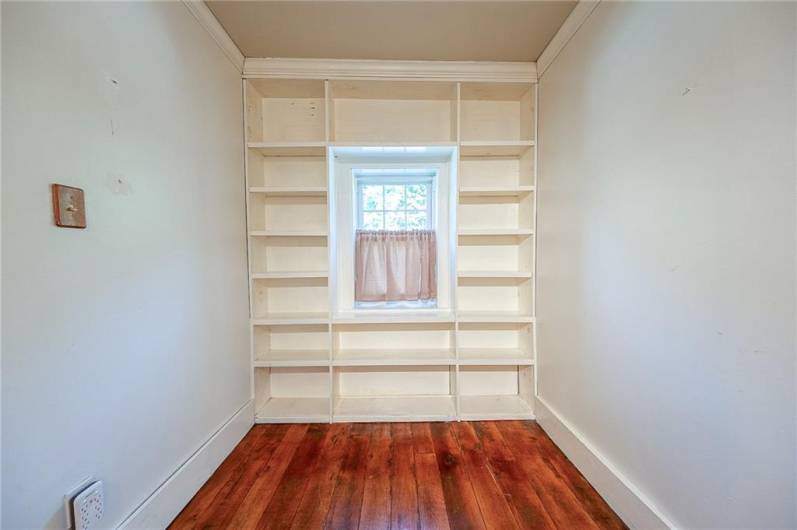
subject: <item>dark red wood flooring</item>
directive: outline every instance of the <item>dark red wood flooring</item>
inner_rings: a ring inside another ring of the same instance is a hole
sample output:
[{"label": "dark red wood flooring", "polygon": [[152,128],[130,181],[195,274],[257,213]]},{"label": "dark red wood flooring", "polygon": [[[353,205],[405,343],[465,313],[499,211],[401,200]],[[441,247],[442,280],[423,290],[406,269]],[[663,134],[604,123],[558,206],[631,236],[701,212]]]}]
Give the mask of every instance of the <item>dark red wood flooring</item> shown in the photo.
[{"label": "dark red wood flooring", "polygon": [[578,529],[626,529],[625,525],[534,421],[489,422],[255,425],[175,520],[171,529],[197,528],[374,529]]}]

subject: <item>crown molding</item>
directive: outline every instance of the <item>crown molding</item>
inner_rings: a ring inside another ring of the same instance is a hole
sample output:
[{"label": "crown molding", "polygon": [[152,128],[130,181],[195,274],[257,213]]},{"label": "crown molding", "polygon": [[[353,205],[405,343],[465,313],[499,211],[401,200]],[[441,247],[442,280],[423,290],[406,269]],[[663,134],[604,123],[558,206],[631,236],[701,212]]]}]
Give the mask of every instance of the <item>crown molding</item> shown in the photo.
[{"label": "crown molding", "polygon": [[537,82],[537,65],[532,62],[479,62],[457,61],[397,61],[367,60],[323,59],[255,58],[246,58],[244,62],[243,78],[303,78],[326,79],[415,79],[449,81],[480,81]]},{"label": "crown molding", "polygon": [[538,76],[542,76],[547,69],[553,62],[565,46],[591,14],[600,2],[600,0],[580,0],[573,10],[538,58],[537,62]]},{"label": "crown molding", "polygon": [[239,72],[243,72],[244,64],[244,56],[207,6],[202,0],[182,0],[184,5],[198,21],[203,28],[207,31],[217,44],[225,55],[233,64]]}]

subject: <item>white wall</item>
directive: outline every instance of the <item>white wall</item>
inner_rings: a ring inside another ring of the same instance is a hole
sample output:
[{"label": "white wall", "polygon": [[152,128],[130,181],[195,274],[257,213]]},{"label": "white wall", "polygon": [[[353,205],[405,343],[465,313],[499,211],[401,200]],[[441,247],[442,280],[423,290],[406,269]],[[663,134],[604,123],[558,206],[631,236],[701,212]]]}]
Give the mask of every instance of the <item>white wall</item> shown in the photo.
[{"label": "white wall", "polygon": [[682,528],[770,528],[795,526],[795,121],[795,3],[656,3],[602,2],[545,73],[540,84],[540,190],[538,276],[540,395],[673,523]]},{"label": "white wall", "polygon": [[[182,3],[2,3],[2,253],[3,285],[2,386],[3,528],[62,527],[62,494],[87,474],[106,481],[106,527],[116,526],[250,398],[247,289],[245,243],[241,82],[237,71]],[[85,230],[58,229],[52,223],[49,185],[53,181],[85,188],[89,227]]]}]

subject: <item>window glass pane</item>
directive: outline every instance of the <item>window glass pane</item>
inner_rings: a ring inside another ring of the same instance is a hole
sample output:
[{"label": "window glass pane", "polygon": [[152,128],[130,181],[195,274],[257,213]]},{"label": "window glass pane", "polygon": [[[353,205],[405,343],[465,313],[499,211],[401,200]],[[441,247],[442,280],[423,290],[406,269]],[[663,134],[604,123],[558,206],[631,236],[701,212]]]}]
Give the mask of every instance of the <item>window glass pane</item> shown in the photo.
[{"label": "window glass pane", "polygon": [[405,195],[405,186],[401,185],[386,185],[384,188],[384,200],[385,204],[384,208],[387,210],[398,210],[406,208]]},{"label": "window glass pane", "polygon": [[406,228],[405,212],[401,211],[395,212],[391,211],[387,211],[385,214],[385,230],[405,230]]},{"label": "window glass pane", "polygon": [[423,184],[414,184],[406,186],[406,201],[408,209],[423,210],[427,210],[428,186]]},{"label": "window glass pane", "polygon": [[384,229],[383,224],[383,214],[380,210],[379,212],[363,212],[362,223],[361,229],[372,230],[379,230]]},{"label": "window glass pane", "polygon": [[362,209],[366,211],[371,210],[379,210],[383,209],[382,198],[382,185],[363,185],[361,190],[362,196]]},{"label": "window glass pane", "polygon": [[427,211],[407,211],[407,229],[413,229],[422,230],[428,228],[427,219]]}]

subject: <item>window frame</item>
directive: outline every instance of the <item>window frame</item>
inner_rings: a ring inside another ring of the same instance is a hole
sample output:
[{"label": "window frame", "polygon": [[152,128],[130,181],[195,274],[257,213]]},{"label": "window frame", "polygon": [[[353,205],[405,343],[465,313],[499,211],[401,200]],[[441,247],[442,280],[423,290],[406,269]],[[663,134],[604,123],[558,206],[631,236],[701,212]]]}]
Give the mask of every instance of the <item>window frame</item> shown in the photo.
[{"label": "window frame", "polygon": [[[355,225],[355,230],[362,230],[364,215],[366,211],[363,207],[363,187],[367,185],[377,185],[382,186],[397,185],[404,186],[406,195],[406,186],[414,184],[425,184],[428,188],[426,204],[427,223],[424,230],[436,230],[436,196],[437,170],[431,169],[425,175],[411,174],[403,174],[396,172],[390,172],[383,175],[358,175],[356,171],[354,175],[356,191],[356,202],[354,215]],[[367,210],[371,212],[381,212],[383,216],[383,231],[398,231],[385,228],[385,213],[390,212],[403,212],[406,216],[406,212],[418,212],[424,210],[419,210],[406,208],[395,210],[385,208],[383,190],[383,198],[382,209],[376,210]],[[413,230],[405,228],[404,230]]]}]

